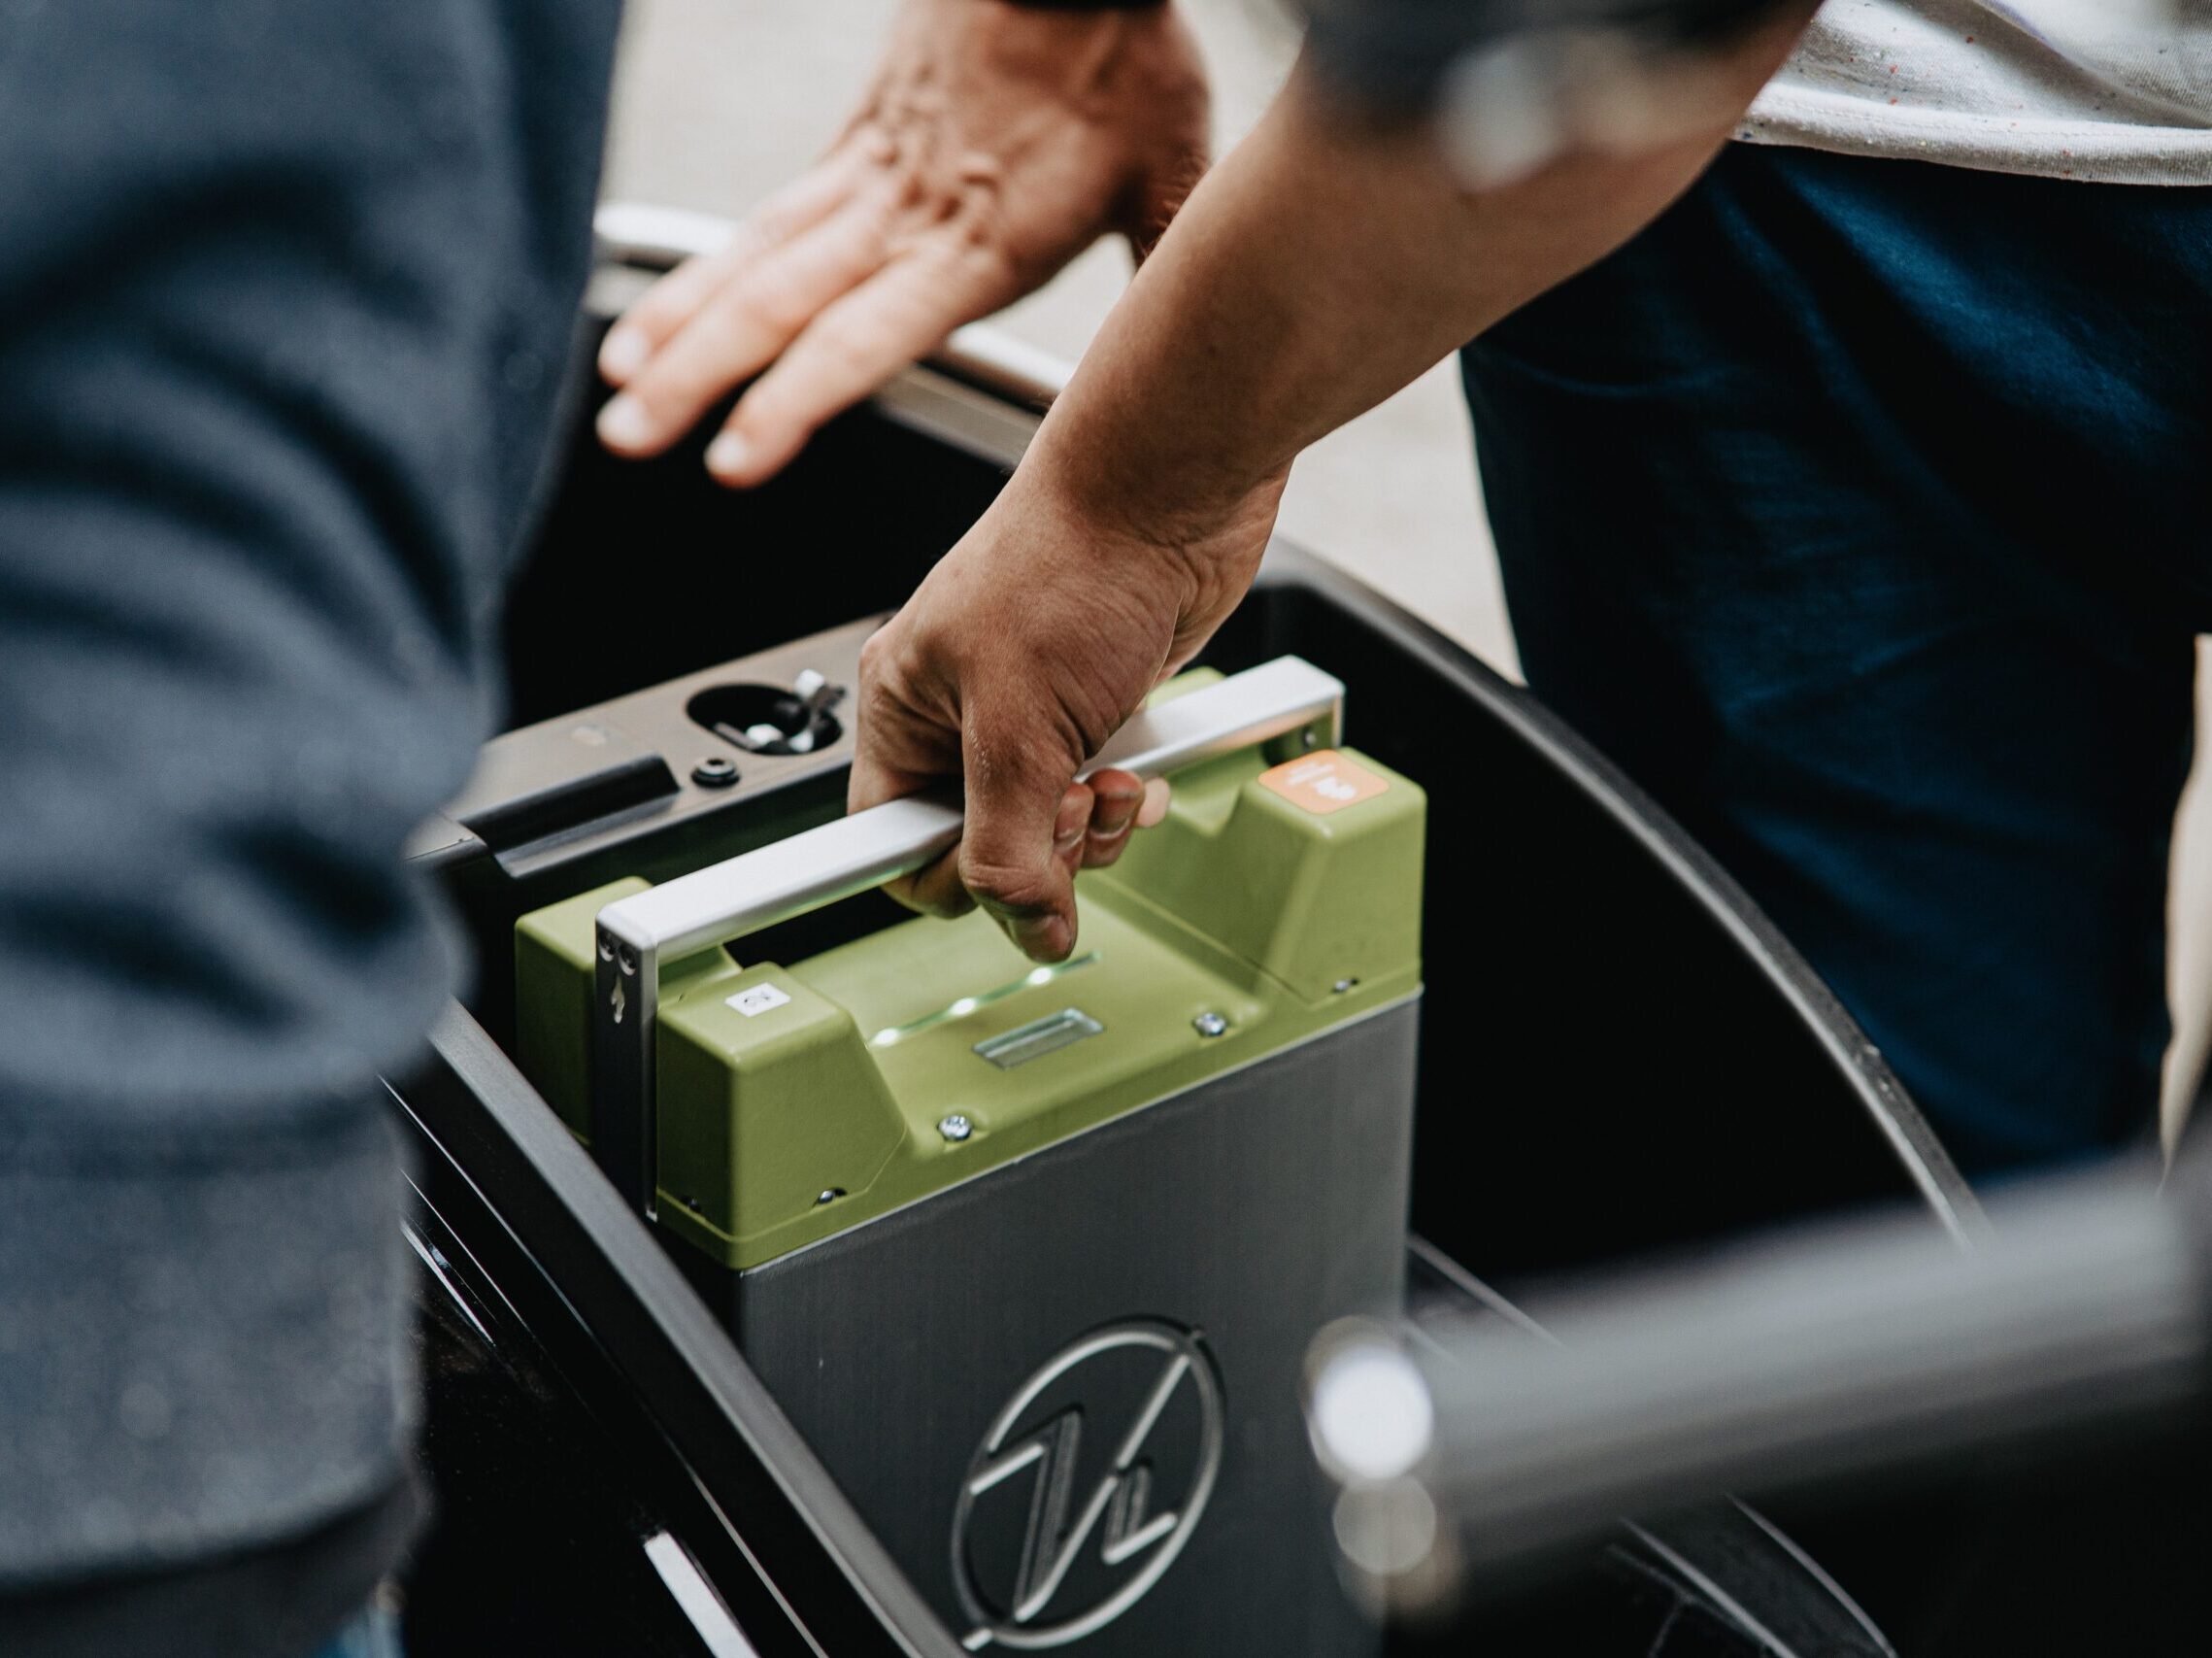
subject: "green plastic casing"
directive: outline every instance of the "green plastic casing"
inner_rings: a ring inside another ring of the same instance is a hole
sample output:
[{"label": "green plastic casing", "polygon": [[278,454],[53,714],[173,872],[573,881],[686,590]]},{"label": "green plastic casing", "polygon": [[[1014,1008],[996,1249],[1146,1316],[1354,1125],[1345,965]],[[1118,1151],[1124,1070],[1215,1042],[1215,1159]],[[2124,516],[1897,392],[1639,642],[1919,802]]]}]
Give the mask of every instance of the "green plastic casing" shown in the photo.
[{"label": "green plastic casing", "polygon": [[[1257,748],[1177,772],[1167,820],[1136,835],[1117,866],[1078,876],[1080,938],[1068,963],[1035,967],[980,912],[956,922],[906,921],[789,965],[740,962],[719,947],[663,966],[656,1032],[658,1220],[729,1269],[756,1267],[1416,994],[1426,797],[1417,785],[1349,748],[1339,752],[1388,787],[1321,815],[1260,783],[1270,761]],[[578,1136],[588,1134],[592,920],[607,903],[647,887],[633,877],[525,915],[516,926],[517,1061]],[[1030,1026],[1043,1029],[1034,1056],[1002,1066],[977,1049]],[[771,1006],[748,1016],[734,998],[763,985]],[[1197,672],[1162,690],[1171,695],[1219,676]]]}]

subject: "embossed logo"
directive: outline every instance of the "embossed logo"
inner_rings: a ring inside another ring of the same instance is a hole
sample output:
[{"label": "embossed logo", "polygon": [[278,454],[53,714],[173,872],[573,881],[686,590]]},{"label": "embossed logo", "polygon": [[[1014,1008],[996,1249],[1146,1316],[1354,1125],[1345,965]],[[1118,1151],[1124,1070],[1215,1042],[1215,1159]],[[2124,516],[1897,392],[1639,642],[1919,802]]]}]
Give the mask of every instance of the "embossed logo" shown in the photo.
[{"label": "embossed logo", "polygon": [[969,1648],[1043,1649],[1080,1641],[1121,1616],[1156,1585],[1187,1543],[1206,1506],[1219,1472],[1223,1441],[1223,1394],[1212,1360],[1197,1333],[1152,1320],[1123,1322],[1089,1334],[1061,1351],[1023,1383],[991,1423],[970,1465],[955,1512],[952,1542],[955,1585],[973,1627],[962,1643]]}]

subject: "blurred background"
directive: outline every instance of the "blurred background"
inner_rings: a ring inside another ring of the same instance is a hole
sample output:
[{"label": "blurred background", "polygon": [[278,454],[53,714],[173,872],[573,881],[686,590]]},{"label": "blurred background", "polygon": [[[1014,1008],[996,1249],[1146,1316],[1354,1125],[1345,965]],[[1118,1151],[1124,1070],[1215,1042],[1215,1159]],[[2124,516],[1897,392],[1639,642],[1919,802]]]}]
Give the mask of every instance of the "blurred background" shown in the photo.
[{"label": "blurred background", "polygon": [[[628,0],[605,186],[607,196],[734,218],[806,166],[836,135],[864,87],[896,0]],[[1285,534],[1351,570],[1460,642],[1511,679],[1519,676],[1453,363],[1443,364],[1374,412],[1318,444],[1296,465],[1281,521]],[[2169,1133],[2212,1040],[2212,787],[2201,763],[2184,801],[2176,839],[2169,964],[2177,1034],[2167,1062],[2166,1114]],[[1176,0],[1198,37],[1213,78],[1216,154],[1233,145],[1257,118],[1287,73],[1297,49],[1298,31],[1269,0]],[[1128,254],[1119,242],[1096,247],[1045,289],[998,319],[1007,331],[1068,361],[1078,357],[1129,275]],[[2212,704],[2200,670],[2199,727]]]}]

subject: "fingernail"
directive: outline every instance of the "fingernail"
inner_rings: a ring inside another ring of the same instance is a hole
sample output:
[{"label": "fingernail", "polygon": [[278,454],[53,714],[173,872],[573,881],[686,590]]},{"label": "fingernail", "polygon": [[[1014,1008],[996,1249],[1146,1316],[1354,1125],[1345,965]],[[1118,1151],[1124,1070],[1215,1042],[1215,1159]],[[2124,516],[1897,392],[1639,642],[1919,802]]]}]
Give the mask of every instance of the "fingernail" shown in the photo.
[{"label": "fingernail", "polygon": [[1055,815],[1054,837],[1056,845],[1063,851],[1080,840],[1089,825],[1091,809],[1091,799],[1087,792],[1080,792],[1069,797],[1065,797]]},{"label": "fingernail", "polygon": [[643,365],[650,352],[650,344],[642,329],[618,325],[604,339],[597,362],[603,377],[616,385],[625,381]]},{"label": "fingernail", "polygon": [[1056,915],[1022,917],[1014,921],[1012,927],[1015,943],[1031,959],[1047,963],[1062,961],[1069,954],[1072,944],[1065,923]]},{"label": "fingernail", "polygon": [[1171,800],[1171,788],[1164,779],[1155,779],[1147,785],[1134,822],[1139,829],[1151,829],[1165,819]]},{"label": "fingernail", "polygon": [[1101,796],[1102,807],[1097,820],[1090,830],[1094,837],[1114,837],[1129,829],[1144,798],[1141,792],[1124,796],[1107,795]]},{"label": "fingernail", "polygon": [[651,434],[649,414],[642,402],[624,393],[610,400],[599,413],[595,427],[603,442],[616,449],[634,449],[648,443]]},{"label": "fingernail", "polygon": [[742,474],[751,457],[751,447],[744,439],[733,433],[724,432],[716,438],[706,451],[705,461],[708,470],[718,476],[727,478]]}]

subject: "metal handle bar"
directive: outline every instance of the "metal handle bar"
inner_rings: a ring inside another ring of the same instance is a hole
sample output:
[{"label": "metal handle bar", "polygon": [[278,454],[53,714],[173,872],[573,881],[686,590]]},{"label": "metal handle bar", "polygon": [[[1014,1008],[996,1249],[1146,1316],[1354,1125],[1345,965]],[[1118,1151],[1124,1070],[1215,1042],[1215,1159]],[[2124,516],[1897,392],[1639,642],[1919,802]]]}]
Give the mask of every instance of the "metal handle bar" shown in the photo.
[{"label": "metal handle bar", "polygon": [[[927,794],[888,802],[611,903],[597,915],[592,1056],[593,1151],[624,1196],[647,1214],[653,1213],[654,1152],[654,1028],[660,961],[722,944],[916,870],[950,848],[959,837],[963,814],[955,798]],[[1287,656],[1137,714],[1110,740],[1081,775],[1113,766],[1149,778],[1295,732],[1308,750],[1337,741],[1344,694],[1342,683],[1297,657]]]},{"label": "metal handle bar", "polygon": [[[2203,1178],[2162,1204],[2139,1169],[2040,1181],[1993,1204],[1996,1238],[1964,1255],[1916,1219],[1822,1227],[1668,1274],[1632,1273],[1582,1292],[1544,1319],[1553,1344],[1472,1326],[1410,1351],[1357,1331],[1335,1338],[1317,1356],[1310,1402],[1317,1450],[1346,1487],[1361,1525],[1338,1530],[1383,1598],[1417,1605],[1460,1573],[1507,1579],[1548,1554],[1599,1538],[1623,1515],[1665,1512],[1728,1491],[1752,1498],[1960,1465],[1988,1448],[2032,1444],[2040,1456],[2097,1455],[2105,1429],[2200,1420],[2212,1375]],[[1391,1536],[1409,1503],[1435,1528],[1423,1559],[1358,1560],[1359,1529]]]}]

